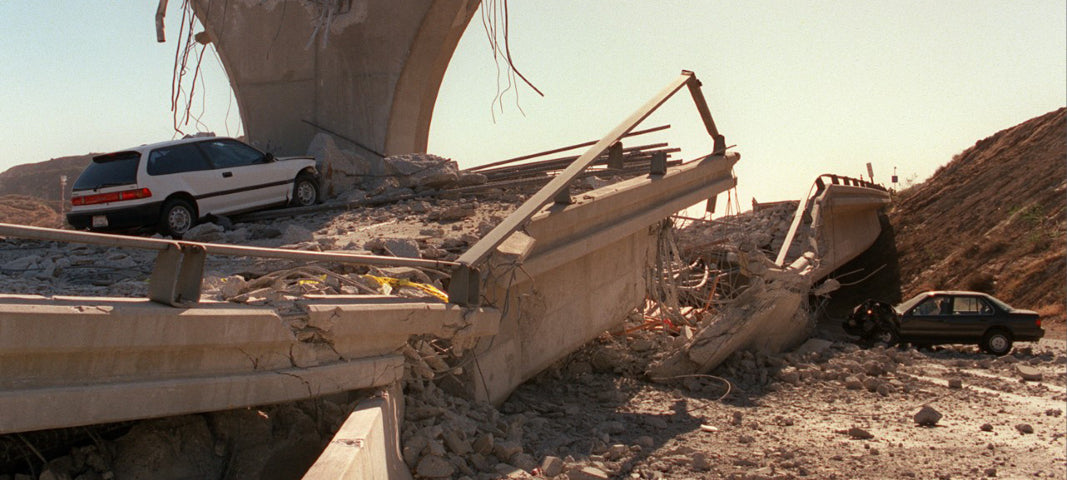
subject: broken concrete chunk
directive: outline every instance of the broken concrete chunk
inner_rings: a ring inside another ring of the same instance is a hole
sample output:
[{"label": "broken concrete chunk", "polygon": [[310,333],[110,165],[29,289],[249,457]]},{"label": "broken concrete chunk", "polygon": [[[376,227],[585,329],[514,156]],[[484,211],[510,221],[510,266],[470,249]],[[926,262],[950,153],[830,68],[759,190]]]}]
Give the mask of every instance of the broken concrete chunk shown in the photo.
[{"label": "broken concrete chunk", "polygon": [[563,465],[563,461],[561,458],[554,456],[546,456],[541,463],[540,468],[542,473],[545,477],[552,478],[562,473]]},{"label": "broken concrete chunk", "polygon": [[571,470],[567,472],[567,475],[570,480],[606,480],[610,478],[609,474],[598,468],[589,466],[578,469]]},{"label": "broken concrete chunk", "polygon": [[421,258],[419,247],[417,242],[413,239],[401,238],[392,238],[384,241],[384,248],[388,254],[396,257],[415,258]]}]

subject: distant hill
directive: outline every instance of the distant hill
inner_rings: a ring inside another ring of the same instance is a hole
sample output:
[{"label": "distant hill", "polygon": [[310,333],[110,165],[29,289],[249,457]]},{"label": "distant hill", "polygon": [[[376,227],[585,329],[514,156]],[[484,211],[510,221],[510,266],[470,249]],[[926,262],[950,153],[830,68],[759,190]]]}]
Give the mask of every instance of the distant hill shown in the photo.
[{"label": "distant hill", "polygon": [[67,175],[67,198],[69,198],[70,187],[95,154],[62,157],[41,162],[15,166],[0,174],[0,195],[22,195],[59,202],[60,198],[60,176]]},{"label": "distant hill", "polygon": [[904,298],[926,289],[962,289],[986,291],[1016,307],[1033,309],[1050,318],[1063,319],[1067,297],[1067,153],[1065,109],[1061,108],[985,138],[958,155],[926,181],[898,194],[889,213],[898,252],[900,290]]}]

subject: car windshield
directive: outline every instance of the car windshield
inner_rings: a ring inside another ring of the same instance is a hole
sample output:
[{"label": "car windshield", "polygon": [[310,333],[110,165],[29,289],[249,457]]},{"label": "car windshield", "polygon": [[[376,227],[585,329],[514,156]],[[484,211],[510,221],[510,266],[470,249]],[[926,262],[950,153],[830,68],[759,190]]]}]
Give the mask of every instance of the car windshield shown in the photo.
[{"label": "car windshield", "polygon": [[72,190],[76,191],[83,190],[92,190],[105,187],[132,184],[136,183],[136,176],[140,153],[136,152],[119,152],[95,157],[73,184]]},{"label": "car windshield", "polygon": [[919,294],[904,302],[892,308],[899,314],[902,314],[909,310],[917,304],[928,296],[926,292]]}]

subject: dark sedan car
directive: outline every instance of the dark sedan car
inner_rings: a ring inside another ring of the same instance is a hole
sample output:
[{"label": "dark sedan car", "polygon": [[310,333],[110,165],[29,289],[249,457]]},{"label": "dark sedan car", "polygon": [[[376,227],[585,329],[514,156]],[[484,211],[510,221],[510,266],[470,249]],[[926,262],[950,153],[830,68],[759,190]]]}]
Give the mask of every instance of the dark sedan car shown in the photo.
[{"label": "dark sedan car", "polygon": [[875,300],[869,300],[856,307],[844,324],[845,332],[871,340],[891,344],[902,341],[922,345],[957,343],[978,344],[984,351],[997,355],[1008,354],[1014,341],[1038,341],[1044,334],[1039,315],[1034,311],[1017,309],[985,293],[965,291],[928,291],[920,294],[896,306]]}]

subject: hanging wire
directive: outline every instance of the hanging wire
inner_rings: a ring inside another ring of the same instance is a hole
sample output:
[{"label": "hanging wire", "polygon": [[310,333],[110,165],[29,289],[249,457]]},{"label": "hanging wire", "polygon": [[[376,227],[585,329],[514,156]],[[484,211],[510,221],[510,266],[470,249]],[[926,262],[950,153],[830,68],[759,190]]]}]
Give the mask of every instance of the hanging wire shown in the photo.
[{"label": "hanging wire", "polygon": [[[496,70],[496,93],[490,105],[492,118],[495,124],[497,107],[503,112],[503,99],[507,92],[514,90],[515,104],[521,114],[526,116],[519,102],[519,91],[518,84],[520,80],[543,98],[544,93],[522,74],[515,65],[510,49],[509,20],[508,0],[486,0],[481,2],[480,13],[483,27],[491,49]],[[504,85],[502,89],[502,73]]]}]

